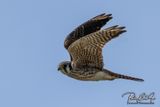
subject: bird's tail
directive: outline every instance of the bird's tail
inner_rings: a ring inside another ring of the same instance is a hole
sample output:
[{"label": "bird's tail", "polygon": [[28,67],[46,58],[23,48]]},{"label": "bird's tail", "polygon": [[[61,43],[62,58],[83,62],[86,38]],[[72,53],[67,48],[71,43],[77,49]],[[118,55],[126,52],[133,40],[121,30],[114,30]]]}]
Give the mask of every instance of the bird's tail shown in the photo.
[{"label": "bird's tail", "polygon": [[140,81],[141,82],[145,80],[142,79],[130,76],[120,74],[112,72],[108,70],[104,69],[104,70],[107,74],[111,76],[112,79],[124,79],[136,81]]}]

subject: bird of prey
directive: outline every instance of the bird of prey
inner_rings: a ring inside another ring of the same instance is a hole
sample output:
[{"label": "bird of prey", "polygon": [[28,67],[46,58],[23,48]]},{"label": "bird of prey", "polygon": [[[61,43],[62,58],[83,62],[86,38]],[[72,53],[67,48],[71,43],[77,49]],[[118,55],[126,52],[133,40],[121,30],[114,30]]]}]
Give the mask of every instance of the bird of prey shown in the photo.
[{"label": "bird of prey", "polygon": [[68,51],[69,52],[71,61],[64,61],[59,64],[58,69],[60,71],[64,74],[70,77],[78,80],[89,81],[109,80],[120,79],[124,79],[138,81],[145,81],[142,79],[138,78],[121,74],[115,73],[109,70],[104,68],[103,58],[102,53],[102,49],[106,43],[122,34],[122,33],[126,32],[125,27],[116,25],[102,30],[101,29],[108,21],[112,19],[112,14],[107,14],[103,13],[94,17],[82,24],[70,33],[66,38],[64,42],[64,46]]}]

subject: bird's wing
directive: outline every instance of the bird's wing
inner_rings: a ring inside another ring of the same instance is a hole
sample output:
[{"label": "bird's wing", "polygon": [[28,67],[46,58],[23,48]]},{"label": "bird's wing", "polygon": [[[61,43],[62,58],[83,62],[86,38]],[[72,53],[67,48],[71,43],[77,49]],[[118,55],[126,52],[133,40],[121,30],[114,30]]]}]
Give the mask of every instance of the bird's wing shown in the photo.
[{"label": "bird's wing", "polygon": [[79,26],[69,34],[66,38],[64,42],[64,46],[67,50],[69,46],[74,42],[80,38],[84,36],[97,31],[101,29],[101,27],[105,25],[111,18],[112,20],[111,14],[107,14],[107,16],[105,13],[101,14],[92,18]]},{"label": "bird's wing", "polygon": [[93,68],[102,69],[103,67],[103,62],[102,49],[105,44],[106,43],[113,38],[117,37],[119,35],[124,32],[126,32],[126,30],[124,30],[125,27],[112,26],[112,27],[102,30],[92,33],[86,36],[79,39],[73,43],[68,47],[68,50],[72,58],[72,65],[74,69],[85,70],[87,70],[89,68]]}]

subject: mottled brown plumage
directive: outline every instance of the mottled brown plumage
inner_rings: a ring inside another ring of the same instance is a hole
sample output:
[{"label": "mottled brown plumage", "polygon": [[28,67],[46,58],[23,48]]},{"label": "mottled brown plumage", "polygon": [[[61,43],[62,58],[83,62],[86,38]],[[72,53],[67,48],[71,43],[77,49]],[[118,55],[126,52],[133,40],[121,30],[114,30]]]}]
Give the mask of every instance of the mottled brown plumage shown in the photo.
[{"label": "mottled brown plumage", "polygon": [[121,33],[125,32],[124,27],[123,27],[114,26],[107,29],[102,30],[92,33],[81,38],[76,41],[69,46],[68,50],[71,55],[73,59],[73,66],[77,69],[83,69],[87,67],[92,67],[97,68],[102,70],[103,66],[103,62],[102,49],[105,44],[106,43],[113,38],[117,36]]},{"label": "mottled brown plumage", "polygon": [[105,15],[107,14],[101,14],[89,20],[78,27],[67,36],[64,42],[65,47],[68,51],[71,57],[71,62],[67,61],[60,63],[58,70],[59,69],[64,74],[76,79],[81,80],[90,80],[94,81],[99,80],[113,80],[119,78],[127,79],[132,80],[139,81],[143,81],[143,79],[135,78],[136,77],[127,76],[115,73],[103,68],[104,64],[103,63],[102,49],[107,42],[125,32],[127,31],[123,29],[126,27],[119,27],[118,25],[114,26],[101,30],[100,30],[102,26],[104,26],[111,18],[112,20],[111,14]]}]

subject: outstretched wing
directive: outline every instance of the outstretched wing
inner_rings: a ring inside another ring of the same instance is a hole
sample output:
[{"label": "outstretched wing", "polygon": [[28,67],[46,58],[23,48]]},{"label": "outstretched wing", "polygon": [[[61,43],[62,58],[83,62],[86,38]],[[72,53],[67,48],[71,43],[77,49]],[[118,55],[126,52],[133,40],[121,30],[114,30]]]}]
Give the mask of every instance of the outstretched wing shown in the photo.
[{"label": "outstretched wing", "polygon": [[81,38],[73,43],[68,47],[68,50],[72,58],[72,63],[73,69],[86,70],[89,68],[94,68],[101,69],[102,71],[103,66],[103,62],[102,49],[105,44],[110,40],[113,38],[117,37],[119,35],[124,32],[126,32],[126,30],[124,30],[125,27],[112,26],[112,27],[102,30],[92,33],[86,36]]},{"label": "outstretched wing", "polygon": [[69,46],[74,42],[80,38],[84,36],[97,31],[101,29],[101,27],[105,25],[107,21],[108,22],[111,18],[112,20],[111,14],[107,14],[107,15],[104,13],[99,15],[95,17],[94,17],[81,25],[78,27],[67,36],[64,42],[64,46],[67,50]]}]

